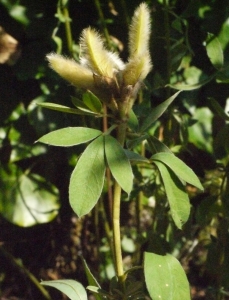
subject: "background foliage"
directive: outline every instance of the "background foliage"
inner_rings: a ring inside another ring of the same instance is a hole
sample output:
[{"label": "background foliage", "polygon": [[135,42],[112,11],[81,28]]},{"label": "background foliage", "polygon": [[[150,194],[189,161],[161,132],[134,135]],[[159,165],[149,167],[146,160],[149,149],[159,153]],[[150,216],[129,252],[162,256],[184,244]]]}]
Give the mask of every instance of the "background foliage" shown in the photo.
[{"label": "background foliage", "polygon": [[[15,297],[24,299],[49,298],[44,291],[38,289],[36,278],[48,279],[73,278],[82,282],[86,279],[82,275],[83,264],[78,256],[83,253],[94,272],[105,281],[113,275],[109,247],[109,225],[110,215],[109,196],[105,187],[100,207],[88,217],[77,219],[69,206],[67,189],[70,175],[77,158],[84,146],[79,146],[67,149],[48,147],[34,142],[43,135],[55,129],[70,126],[85,125],[99,129],[102,125],[99,119],[93,122],[86,118],[44,109],[35,103],[53,102],[71,107],[71,96],[81,98],[80,92],[69,86],[48,68],[45,55],[53,51],[74,57],[77,61],[80,53],[78,42],[80,32],[89,25],[98,28],[104,35],[109,48],[119,51],[123,60],[127,58],[127,36],[129,19],[139,1],[124,2],[120,0],[108,1],[45,1],[25,0],[17,1],[1,0],[0,5],[0,26],[19,42],[18,52],[11,60],[0,65],[0,197],[1,227],[0,270],[1,298]],[[140,95],[134,110],[144,120],[144,113],[162,102],[178,89],[184,90],[152,128],[150,132],[191,167],[199,177],[205,188],[205,192],[201,193],[189,185],[188,190],[192,205],[191,217],[182,231],[176,229],[169,214],[166,200],[156,169],[134,166],[135,176],[135,186],[129,201],[123,199],[122,223],[123,245],[126,267],[141,262],[141,250],[148,250],[160,253],[170,252],[181,261],[192,285],[193,299],[227,299],[229,288],[228,278],[229,250],[228,222],[229,194],[228,140],[229,54],[229,5],[227,0],[198,1],[186,0],[148,0],[152,15],[151,51],[154,67],[145,83],[146,87]],[[147,153],[155,151],[149,146],[137,150]],[[0,55],[8,50],[1,40]],[[53,299],[61,296],[53,294]]]}]

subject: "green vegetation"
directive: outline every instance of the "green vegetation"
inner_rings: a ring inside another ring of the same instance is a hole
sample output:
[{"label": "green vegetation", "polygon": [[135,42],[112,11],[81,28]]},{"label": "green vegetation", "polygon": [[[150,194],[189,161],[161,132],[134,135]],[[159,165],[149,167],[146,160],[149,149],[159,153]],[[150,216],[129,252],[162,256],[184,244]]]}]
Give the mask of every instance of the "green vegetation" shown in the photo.
[{"label": "green vegetation", "polygon": [[[227,299],[229,292],[228,279],[228,148],[228,103],[229,86],[228,59],[229,28],[227,14],[229,7],[228,1],[149,1],[139,6],[139,2],[109,1],[4,1],[0,3],[1,26],[20,43],[20,51],[0,65],[1,78],[0,85],[0,153],[1,169],[0,220],[2,229],[0,254],[1,274],[1,297],[11,295],[26,298],[62,299],[61,294],[52,289],[45,290],[43,285],[55,287],[72,299],[86,299],[90,295],[100,299],[190,299],[190,283],[192,299]],[[1,38],[0,61],[4,52],[10,53],[10,46]],[[49,64],[65,81],[49,68]],[[39,279],[46,280],[40,285]],[[198,298],[198,288],[202,294]]]}]

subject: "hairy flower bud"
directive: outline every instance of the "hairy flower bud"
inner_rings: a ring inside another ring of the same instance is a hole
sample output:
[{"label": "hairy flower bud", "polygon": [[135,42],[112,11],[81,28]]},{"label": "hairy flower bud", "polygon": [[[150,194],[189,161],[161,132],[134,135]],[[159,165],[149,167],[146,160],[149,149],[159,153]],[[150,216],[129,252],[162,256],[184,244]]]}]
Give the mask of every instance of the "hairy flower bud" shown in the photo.
[{"label": "hairy flower bud", "polygon": [[150,57],[148,52],[147,52],[140,56],[136,56],[127,63],[125,68],[123,71],[123,77],[124,85],[134,85],[139,81],[143,81],[152,68],[151,61]]},{"label": "hairy flower bud", "polygon": [[131,22],[129,34],[129,51],[130,55],[129,60],[133,59],[133,57],[142,55],[149,51],[150,28],[150,15],[149,10],[146,4],[142,2],[139,6],[135,11]]},{"label": "hairy flower bud", "polygon": [[60,76],[75,86],[79,87],[80,88],[93,90],[94,88],[94,83],[93,74],[90,70],[83,66],[75,62],[74,60],[66,58],[62,56],[57,54],[52,53],[46,56],[52,69],[56,71]]},{"label": "hairy flower bud", "polygon": [[83,30],[81,37],[80,42],[82,49],[82,56],[81,63],[89,68],[97,75],[113,78],[113,74],[119,67],[123,67],[123,63],[115,53],[110,52],[105,49],[101,38],[99,34],[94,30],[89,27]]}]

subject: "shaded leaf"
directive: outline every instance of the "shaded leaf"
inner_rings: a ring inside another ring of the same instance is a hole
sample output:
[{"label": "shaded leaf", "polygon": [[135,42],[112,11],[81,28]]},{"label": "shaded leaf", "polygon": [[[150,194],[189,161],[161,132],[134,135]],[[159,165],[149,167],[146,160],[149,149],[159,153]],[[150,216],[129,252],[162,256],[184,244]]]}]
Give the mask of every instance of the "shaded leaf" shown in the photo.
[{"label": "shaded leaf", "polygon": [[211,108],[223,119],[227,121],[229,120],[229,116],[227,115],[222,107],[219,103],[219,102],[214,99],[215,98],[209,97],[211,98],[208,98],[210,105]]},{"label": "shaded leaf", "polygon": [[88,213],[96,204],[101,194],[104,182],[105,171],[104,146],[104,139],[102,135],[90,143],[79,159],[70,179],[69,192],[70,203],[72,207],[76,214],[80,217]]},{"label": "shaded leaf", "polygon": [[145,134],[141,136],[128,141],[127,142],[128,149],[129,147],[130,149],[133,148],[138,145],[142,142],[148,138],[148,134]]},{"label": "shaded leaf", "polygon": [[152,156],[151,158],[155,163],[155,161],[159,161],[168,166],[179,178],[192,185],[200,189],[200,190],[204,190],[198,178],[191,168],[187,166],[184,162],[171,153],[165,152],[160,152],[162,153],[157,153]]},{"label": "shaded leaf", "polygon": [[133,183],[133,174],[131,166],[129,161],[126,155],[124,150],[117,140],[109,135],[105,135],[105,151],[107,162],[113,176],[118,183],[124,191],[128,194],[131,192]]},{"label": "shaded leaf", "polygon": [[172,217],[176,225],[179,229],[181,229],[183,225],[188,219],[190,212],[190,205],[188,196],[182,183],[176,176],[173,172],[162,163],[158,161],[154,161],[154,162],[158,168],[163,181],[165,190],[170,207]]},{"label": "shaded leaf", "polygon": [[140,129],[143,132],[148,129],[149,129],[150,126],[164,113],[168,107],[174,100],[178,95],[181,92],[179,91],[169,98],[162,103],[157,106],[157,107],[152,109],[152,111],[147,117],[143,123]]},{"label": "shaded leaf", "polygon": [[147,288],[150,295],[152,299],[169,300],[174,300],[179,299],[186,300],[190,300],[190,293],[189,284],[185,273],[182,267],[179,262],[176,258],[169,254],[164,256],[146,252],[144,254],[144,272],[146,283]]},{"label": "shaded leaf", "polygon": [[172,153],[172,152],[165,144],[160,141],[155,137],[153,136],[149,136],[147,139],[150,149],[152,153],[165,152]]},{"label": "shaded leaf", "polygon": [[139,154],[129,150],[125,149],[124,150],[124,151],[128,159],[131,161],[139,163],[145,162],[149,162],[150,161],[146,158],[140,155]]},{"label": "shaded leaf", "polygon": [[66,147],[73,146],[88,142],[89,141],[96,138],[97,137],[102,134],[102,132],[98,130],[89,128],[81,127],[69,127],[60,129],[57,130],[49,133],[41,137],[38,141],[49,145]]},{"label": "shaded leaf", "polygon": [[87,294],[85,289],[82,284],[74,280],[67,279],[69,280],[62,280],[44,281],[40,283],[43,285],[53,287],[57,289],[63,293],[72,300],[87,300]]},{"label": "shaded leaf", "polygon": [[87,91],[87,92],[83,94],[83,103],[92,111],[96,113],[100,113],[102,109],[102,104],[100,100],[99,100],[97,96],[94,95],[91,91]]}]

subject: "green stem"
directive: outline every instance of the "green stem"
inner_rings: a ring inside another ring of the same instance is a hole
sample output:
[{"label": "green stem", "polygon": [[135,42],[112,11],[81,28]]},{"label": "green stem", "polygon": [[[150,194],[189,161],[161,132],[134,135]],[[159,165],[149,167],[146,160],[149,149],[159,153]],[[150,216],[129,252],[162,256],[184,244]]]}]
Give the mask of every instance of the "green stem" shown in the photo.
[{"label": "green stem", "polygon": [[110,36],[108,30],[106,26],[106,24],[103,12],[101,8],[101,5],[99,0],[94,0],[95,6],[97,10],[99,17],[102,27],[104,36],[106,40],[108,48],[111,49],[111,43]]},{"label": "green stem", "polygon": [[[163,4],[165,13],[165,34],[166,46],[167,64],[167,74],[166,79],[167,83],[170,83],[170,78],[172,70],[171,67],[171,53],[170,48],[171,50],[170,36],[170,32],[169,15],[169,10],[168,12],[169,6],[169,1],[167,0],[163,0]],[[167,99],[170,95],[170,89],[167,89]]]},{"label": "green stem", "polygon": [[[124,287],[124,283],[125,277],[123,267],[122,255],[121,244],[120,221],[121,189],[120,185],[119,185],[116,180],[114,186],[113,209],[113,236],[114,250],[115,264],[116,272],[119,282],[120,283],[122,287]],[[122,146],[124,145],[126,134],[127,125],[125,121],[119,125],[117,129],[117,139]]]},{"label": "green stem", "polygon": [[69,13],[68,7],[65,5],[64,4],[62,11],[65,18],[65,29],[67,42],[68,50],[71,55],[72,57],[73,55],[73,42],[71,29]]}]

